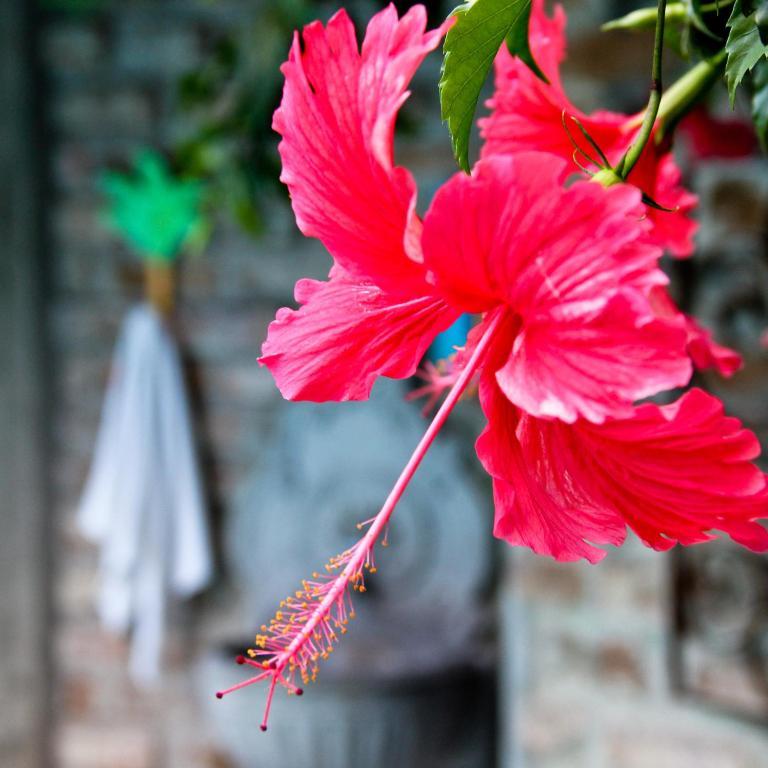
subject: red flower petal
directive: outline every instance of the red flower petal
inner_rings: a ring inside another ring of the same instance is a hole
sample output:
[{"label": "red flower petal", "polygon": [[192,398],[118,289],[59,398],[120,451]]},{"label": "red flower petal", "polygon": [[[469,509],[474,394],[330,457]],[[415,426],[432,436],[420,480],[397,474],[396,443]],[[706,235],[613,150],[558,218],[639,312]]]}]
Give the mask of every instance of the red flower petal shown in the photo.
[{"label": "red flower petal", "polygon": [[425,34],[426,12],[422,6],[415,6],[399,20],[393,5],[373,17],[359,51],[352,22],[344,11],[337,13],[325,28],[318,22],[308,25],[303,32],[304,51],[297,36],[283,70],[286,80],[281,106],[275,114],[274,127],[281,135],[282,180],[288,185],[298,225],[305,235],[319,237],[336,261],[328,283],[305,280],[295,286],[299,310],[281,309],[271,326],[261,360],[272,372],[285,398],[320,401],[368,398],[376,376],[406,377],[412,374],[433,337],[457,317],[426,283],[420,248],[421,224],[415,214],[416,187],[409,172],[393,165],[393,131],[397,111],[407,96],[407,84],[421,61],[439,42],[443,28]]},{"label": "red flower petal", "polygon": [[600,423],[610,416],[623,416],[632,412],[632,402],[687,383],[692,373],[691,362],[684,354],[685,332],[676,325],[661,320],[643,319],[628,298],[620,295],[615,297],[604,309],[590,318],[576,318],[572,321],[557,323],[545,320],[525,326],[517,337],[507,363],[495,373],[499,385],[509,399],[532,416],[558,419],[571,423],[580,416],[594,423]]},{"label": "red flower petal", "polygon": [[610,421],[598,426],[581,421],[573,425],[527,417],[510,405],[493,383],[485,379],[480,393],[489,424],[477,443],[478,455],[493,478],[497,505],[495,532],[512,543],[521,543],[565,561],[585,557],[594,562],[604,555],[594,544],[621,543],[624,522],[649,546],[664,551],[676,543],[691,544],[715,538],[710,531],[720,530],[754,550],[768,550],[768,531],[754,520],[768,515],[766,477],[751,461],[759,454],[758,440],[735,419],[724,416],[721,402],[697,388],[669,406],[641,405],[630,418]]},{"label": "red flower petal", "polygon": [[[570,161],[570,168],[575,171],[573,141],[587,156],[597,159],[593,150],[573,124],[570,139],[563,125],[563,112],[578,119],[614,165],[630,145],[640,123],[636,117],[601,110],[587,116],[570,102],[561,85],[559,70],[565,51],[565,14],[561,6],[557,5],[552,19],[546,15],[543,0],[535,0],[532,9],[529,40],[534,57],[550,80],[550,86],[536,77],[524,63],[513,57],[503,46],[496,60],[496,90],[487,105],[493,110],[490,116],[480,121],[481,133],[485,141],[482,157],[526,151],[534,149],[549,152]],[[654,241],[678,257],[689,256],[693,250],[693,238],[697,225],[687,217],[698,200],[680,185],[680,173],[670,153],[651,144],[643,154],[628,179],[662,206],[677,210],[668,213],[648,207],[648,216],[653,225]],[[578,154],[580,164],[589,166],[585,157]]]},{"label": "red flower petal", "polygon": [[[644,150],[637,164],[628,177],[629,182],[645,192],[657,203],[668,210],[661,210],[648,206],[647,211],[648,217],[653,227],[652,231],[654,240],[676,257],[683,258],[690,256],[694,250],[694,237],[699,224],[686,216],[694,210],[698,202],[698,197],[685,189],[681,183],[681,173],[670,152],[662,150],[651,141]],[[627,146],[622,145],[622,149],[609,159],[617,161]]]},{"label": "red flower petal", "polygon": [[[566,16],[562,6],[556,4],[552,18],[546,15],[543,0],[534,0],[529,27],[529,43],[536,62],[548,78],[549,84],[542,82],[519,58],[511,56],[505,45],[501,48],[494,64],[495,68],[496,90],[487,105],[492,111],[489,116],[480,120],[481,135],[485,140],[481,157],[538,149],[571,160],[574,148],[563,125],[563,112],[578,118],[590,134],[602,148],[614,146],[626,120],[626,116],[605,111],[589,116],[574,106],[563,89],[560,77],[560,65],[565,57],[566,45],[565,34]],[[573,136],[579,146],[590,155],[594,155],[594,151],[575,128]]]},{"label": "red flower petal", "polygon": [[298,282],[295,290],[296,300],[303,305],[297,310],[281,309],[270,326],[260,362],[270,369],[285,399],[317,401],[367,399],[377,376],[403,378],[413,374],[434,336],[455,321],[458,313],[435,296],[388,292],[372,283],[363,283],[335,269],[328,283],[306,279]]},{"label": "red flower petal", "polygon": [[692,317],[686,316],[688,337],[688,351],[695,366],[701,370],[714,369],[721,375],[728,378],[741,369],[743,362],[741,355],[728,347],[718,344],[713,338],[711,332],[701,326]]},{"label": "red flower petal", "polygon": [[419,238],[421,225],[415,214],[416,187],[409,171],[393,165],[393,130],[397,112],[408,95],[407,84],[424,57],[439,44],[443,28],[425,34],[426,12],[422,6],[414,6],[399,20],[392,5],[372,18],[360,52],[352,23],[344,10],[334,15],[325,29],[318,21],[307,26],[303,31],[304,52],[297,35],[283,70],[286,80],[281,104],[274,117],[274,129],[283,136],[279,149],[283,165],[282,179],[289,188],[298,225],[305,235],[319,238],[348,275],[375,280],[381,286],[401,285],[410,279],[421,282]]},{"label": "red flower petal", "polygon": [[710,114],[705,106],[699,106],[684,117],[678,126],[677,133],[683,135],[686,139],[694,159],[722,158],[735,158],[750,157],[758,148],[758,142],[754,127],[750,121],[742,119],[723,119]]},{"label": "red flower petal", "polygon": [[478,162],[471,176],[456,173],[436,194],[425,218],[423,239],[426,267],[431,271],[441,293],[459,309],[469,312],[485,311],[503,301],[524,317],[557,313],[562,317],[588,313],[605,303],[617,290],[629,288],[644,292],[668,280],[657,267],[660,250],[648,243],[639,192],[629,186],[618,186],[607,189],[585,181],[565,188],[562,183],[568,171],[565,161],[547,153],[527,152],[514,155],[497,155]]},{"label": "red flower petal", "polygon": [[[585,558],[591,562],[598,562],[606,553],[594,544],[620,545],[624,540],[626,526],[615,510],[593,503],[571,485],[582,480],[581,474],[572,478],[570,465],[563,466],[572,457],[577,460],[581,458],[578,450],[570,447],[567,453],[552,453],[548,445],[529,444],[524,447],[516,436],[523,414],[508,401],[491,377],[484,377],[480,386],[480,399],[488,424],[476,443],[478,458],[492,478],[495,509],[494,535],[514,545],[527,546],[538,554],[549,555],[561,561],[571,561]],[[568,427],[564,427],[565,438],[574,433]]]},{"label": "red flower petal", "polygon": [[678,323],[687,333],[687,351],[697,369],[704,370],[713,368],[724,377],[730,377],[742,367],[742,358],[737,352],[716,342],[709,331],[698,324],[694,318],[686,315],[679,310],[664,287],[659,286],[653,289],[649,295],[650,301],[656,316]]},{"label": "red flower petal", "polygon": [[646,225],[639,220],[639,191],[627,186],[606,189],[586,181],[563,188],[565,162],[549,154],[523,153],[512,156],[495,156],[479,162],[472,177],[458,174],[438,192],[424,222],[425,265],[432,271],[438,290],[459,310],[479,313],[504,302],[518,318],[519,336],[506,338],[508,359],[501,362],[498,382],[509,398],[531,414],[573,421],[580,415],[597,422],[630,412],[632,401],[688,382],[692,368],[685,354],[685,331],[676,324],[657,319],[645,297],[652,286],[666,282],[656,265],[660,251],[646,243]]}]

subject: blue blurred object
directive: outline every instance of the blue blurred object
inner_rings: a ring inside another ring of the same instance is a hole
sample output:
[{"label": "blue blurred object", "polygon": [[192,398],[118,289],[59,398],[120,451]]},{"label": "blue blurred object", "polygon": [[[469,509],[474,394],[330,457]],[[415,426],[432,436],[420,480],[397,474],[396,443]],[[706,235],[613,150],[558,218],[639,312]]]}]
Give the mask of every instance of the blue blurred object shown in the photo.
[{"label": "blue blurred object", "polygon": [[462,347],[466,342],[467,336],[472,324],[472,315],[468,314],[462,314],[450,327],[436,337],[432,343],[427,353],[427,358],[432,362],[436,362],[447,358],[454,354],[456,347]]}]

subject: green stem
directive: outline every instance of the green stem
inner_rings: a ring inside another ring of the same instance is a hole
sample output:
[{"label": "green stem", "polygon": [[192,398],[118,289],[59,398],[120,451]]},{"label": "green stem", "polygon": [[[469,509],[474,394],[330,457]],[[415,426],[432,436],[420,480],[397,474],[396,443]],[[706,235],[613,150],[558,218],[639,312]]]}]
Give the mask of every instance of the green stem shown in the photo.
[{"label": "green stem", "polygon": [[[602,25],[601,30],[606,31],[621,29],[634,30],[648,28],[655,25],[657,17],[657,9],[652,7],[639,9],[617,19],[608,22]],[[665,10],[665,21],[670,22],[679,22],[685,20],[688,15],[688,11],[685,4],[680,2],[673,2],[668,4]],[[733,4],[736,0],[720,0],[720,2],[713,2],[700,6],[699,11],[702,14],[717,12],[728,7]]]},{"label": "green stem", "polygon": [[658,141],[692,108],[720,77],[724,68],[726,57],[726,51],[722,50],[710,58],[701,61],[676,81],[663,93],[657,117],[659,125]]},{"label": "green stem", "polygon": [[[656,24],[658,13],[657,8],[650,8],[639,9],[617,19],[604,23],[601,27],[601,31],[609,31],[619,29],[633,30],[649,28]],[[677,2],[673,2],[666,7],[665,14],[665,21],[675,22],[684,20],[687,14],[684,4]]]},{"label": "green stem", "polygon": [[702,5],[700,8],[700,13],[706,13],[715,12],[719,13],[720,10],[734,4],[735,0],[722,0],[719,2],[714,2],[707,4]]},{"label": "green stem", "polygon": [[652,133],[661,101],[663,88],[662,83],[662,58],[665,20],[666,0],[659,0],[652,63],[650,96],[643,121],[637,137],[617,166],[616,171],[622,178],[626,179],[639,159]]}]

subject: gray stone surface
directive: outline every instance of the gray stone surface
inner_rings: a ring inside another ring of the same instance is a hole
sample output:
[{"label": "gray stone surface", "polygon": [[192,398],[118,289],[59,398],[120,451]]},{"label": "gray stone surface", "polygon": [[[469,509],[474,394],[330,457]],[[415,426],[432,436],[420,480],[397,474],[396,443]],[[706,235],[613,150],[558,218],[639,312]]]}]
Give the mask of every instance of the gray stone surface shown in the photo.
[{"label": "gray stone surface", "polygon": [[[270,618],[280,600],[296,589],[309,570],[321,568],[330,557],[343,551],[361,535],[355,524],[376,514],[427,425],[416,405],[403,401],[406,390],[400,382],[379,381],[369,402],[333,404],[290,403],[281,408],[272,439],[262,450],[259,466],[239,493],[227,525],[228,560],[236,570],[235,581],[246,593],[249,607],[247,621],[255,628]],[[491,521],[488,501],[466,474],[462,456],[468,440],[458,436],[440,435],[422,464],[393,515],[387,548],[376,547],[377,573],[369,578],[369,592],[356,598],[358,616],[344,640],[344,648],[328,665],[330,673],[347,678],[372,677],[394,679],[463,664],[488,665],[478,634],[487,615],[486,591],[491,579]]]},{"label": "gray stone surface", "polygon": [[50,666],[45,643],[51,622],[48,610],[50,527],[45,470],[49,397],[47,360],[43,340],[43,244],[40,227],[42,199],[36,170],[37,154],[29,139],[34,134],[37,120],[36,83],[25,43],[31,33],[32,17],[24,3],[0,4],[0,91],[4,95],[0,120],[0,168],[4,181],[0,199],[0,235],[4,246],[0,255],[0,484],[0,698],[0,764],[5,768],[42,768],[47,762],[49,722]]},{"label": "gray stone surface", "polygon": [[[43,34],[51,165],[47,221],[52,233],[49,319],[54,410],[51,476],[58,562],[55,577],[56,632],[48,641],[60,664],[55,693],[57,761],[60,768],[116,768],[116,754],[143,768],[222,768],[231,764],[213,744],[207,717],[187,686],[200,645],[250,635],[257,608],[247,593],[238,603],[223,588],[200,602],[195,616],[181,625],[162,689],[142,695],[124,677],[125,648],[101,632],[89,606],[97,559],[75,533],[70,512],[85,476],[117,324],[129,301],[140,294],[136,263],[99,225],[94,213],[95,171],[107,164],[127,161],[139,142],[175,135],[173,77],[162,65],[163,47],[144,45],[145,59],[126,62],[126,51],[145,42],[130,35],[148,24],[171,35],[184,57],[250,11],[246,0],[103,0],[97,14],[48,14]],[[764,768],[768,745],[764,731],[677,699],[670,689],[667,663],[669,562],[668,558],[631,547],[610,555],[598,568],[558,565],[519,551],[505,561],[499,604],[505,625],[501,686],[505,708],[499,721],[505,745],[499,764],[505,768],[702,768]],[[323,274],[329,263],[320,248],[296,238],[289,214],[284,208],[269,240],[257,245],[226,232],[216,236],[206,257],[185,263],[182,273],[179,322],[190,359],[189,374],[198,398],[198,426],[216,521],[220,522],[259,457],[279,399],[268,375],[254,364],[266,326],[276,307],[290,302],[293,279],[306,274]],[[691,180],[702,199],[701,251],[694,264],[711,270],[692,297],[694,309],[728,342],[749,353],[748,369],[729,384],[707,377],[707,384],[728,400],[730,410],[758,426],[768,424],[767,359],[759,343],[764,313],[753,283],[764,267],[765,163],[706,165]],[[577,106],[640,109],[647,95],[648,35],[596,35],[593,24],[629,9],[626,2],[565,0],[572,21],[565,81]],[[411,114],[428,120],[428,129],[417,139],[398,137],[397,159],[415,170],[420,184],[419,210],[425,209],[436,186],[454,170],[446,137],[435,108],[439,58],[433,55],[414,90],[421,103]],[[253,699],[217,702],[209,692],[243,670],[223,658],[202,685],[204,701],[240,712],[230,722],[246,745],[256,736],[263,692],[252,691]],[[335,685],[326,673],[303,702],[282,698],[276,720],[293,723],[295,710],[320,699],[324,685]],[[320,540],[309,568],[321,564],[337,540]],[[739,300],[736,313],[721,300],[720,284]],[[390,558],[411,557],[405,540],[389,549]],[[306,573],[285,569],[286,592]],[[464,460],[472,466],[471,440],[464,439]],[[295,505],[310,534],[306,513],[311,504]],[[727,670],[719,670],[720,684],[735,685]],[[6,526],[2,543],[18,551]],[[16,727],[16,718],[0,718],[2,727]],[[484,507],[484,525],[490,530],[490,507]],[[271,596],[263,596],[264,611],[272,610]],[[21,571],[11,563],[15,584]]]},{"label": "gray stone surface", "polygon": [[[463,435],[439,436],[392,517],[388,547],[376,549],[377,572],[366,577],[367,593],[354,596],[356,617],[334,654],[322,664],[318,684],[309,687],[301,700],[278,691],[267,738],[253,729],[254,708],[264,704],[264,686],[236,694],[222,702],[212,701],[211,691],[244,679],[226,650],[208,654],[199,671],[204,698],[222,748],[231,753],[243,767],[278,764],[287,768],[374,766],[490,766],[494,740],[493,651],[487,589],[492,577],[489,505],[463,467]],[[268,620],[283,597],[293,592],[308,570],[347,548],[361,535],[355,525],[377,512],[427,425],[416,405],[404,402],[405,387],[399,382],[381,381],[370,402],[327,405],[289,403],[280,410],[270,443],[263,446],[260,464],[238,493],[226,533],[228,560],[235,570],[235,582],[245,595],[245,622],[251,629]]]}]

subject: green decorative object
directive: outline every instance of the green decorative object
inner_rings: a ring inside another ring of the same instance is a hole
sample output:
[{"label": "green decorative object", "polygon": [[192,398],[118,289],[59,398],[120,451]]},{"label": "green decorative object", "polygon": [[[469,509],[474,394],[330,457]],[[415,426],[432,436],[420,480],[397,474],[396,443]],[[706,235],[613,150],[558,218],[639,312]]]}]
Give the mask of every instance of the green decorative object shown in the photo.
[{"label": "green decorative object", "polygon": [[198,238],[207,225],[202,211],[203,185],[198,181],[178,178],[171,172],[162,156],[151,150],[144,150],[136,156],[133,172],[129,174],[105,172],[101,180],[101,186],[110,202],[105,212],[108,226],[122,236],[145,261],[168,263],[174,261],[185,247]]}]

